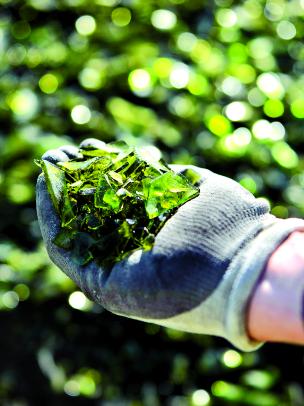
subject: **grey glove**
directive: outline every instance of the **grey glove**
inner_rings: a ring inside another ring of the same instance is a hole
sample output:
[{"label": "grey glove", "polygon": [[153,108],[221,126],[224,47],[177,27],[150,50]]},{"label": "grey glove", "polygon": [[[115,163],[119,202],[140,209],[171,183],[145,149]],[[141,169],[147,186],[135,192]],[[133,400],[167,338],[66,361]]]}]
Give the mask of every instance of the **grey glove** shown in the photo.
[{"label": "grey glove", "polygon": [[[208,170],[190,166],[201,175],[200,195],[181,206],[160,231],[157,236],[152,251],[136,251],[126,259],[116,264],[109,272],[102,269],[93,262],[83,267],[76,265],[70,252],[59,248],[52,243],[60,227],[59,222],[48,193],[43,175],[39,176],[37,184],[37,212],[43,238],[50,257],[55,264],[71,277],[87,296],[113,313],[189,332],[217,335],[226,338],[241,350],[250,351],[259,347],[262,343],[251,340],[246,331],[246,309],[250,296],[272,253],[289,234],[296,230],[304,230],[304,220],[296,219],[279,219],[269,213],[270,208],[265,200],[256,198],[236,182],[226,177],[218,175]],[[66,160],[77,156],[77,147],[62,147],[61,149],[47,152],[42,158],[54,162]],[[171,165],[174,171],[180,172],[190,167]],[[85,140],[86,144],[98,146],[99,140]]]}]

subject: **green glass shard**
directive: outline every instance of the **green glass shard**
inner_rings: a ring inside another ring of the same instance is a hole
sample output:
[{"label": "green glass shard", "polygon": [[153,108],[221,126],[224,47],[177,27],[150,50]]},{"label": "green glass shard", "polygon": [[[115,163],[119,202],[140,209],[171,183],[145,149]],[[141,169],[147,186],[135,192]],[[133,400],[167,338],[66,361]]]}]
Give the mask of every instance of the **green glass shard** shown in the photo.
[{"label": "green glass shard", "polygon": [[107,144],[105,143],[97,149],[93,147],[88,147],[80,149],[80,154],[81,152],[84,156],[88,156],[97,157],[104,156],[107,154],[125,154],[130,152],[133,151],[133,148],[123,141],[119,141]]},{"label": "green glass shard", "polygon": [[61,226],[64,227],[68,225],[71,227],[75,227],[75,223],[76,217],[74,213],[71,200],[69,196],[68,191],[66,176],[65,172],[57,166],[46,160],[40,160],[39,165],[43,171],[45,176],[47,188],[52,200],[55,209],[59,215],[61,220]]},{"label": "green glass shard", "polygon": [[65,162],[58,162],[58,164],[57,165],[64,170],[68,172],[73,172],[77,171],[84,170],[92,164],[90,163],[92,163],[98,159],[99,158],[93,158],[84,162],[71,161]]},{"label": "green glass shard", "polygon": [[104,150],[94,149],[90,149],[86,150],[82,149],[80,150],[84,157],[99,157],[104,156],[105,152]]},{"label": "green glass shard", "polygon": [[68,188],[70,189],[74,188],[73,189],[79,190],[84,183],[83,181],[79,180],[73,183],[68,184]]},{"label": "green glass shard", "polygon": [[106,204],[116,213],[120,210],[122,204],[120,199],[116,194],[115,190],[111,189],[109,189],[104,193],[103,198],[103,202]]},{"label": "green glass shard", "polygon": [[69,225],[74,228],[76,220],[76,217],[72,208],[71,202],[68,196],[66,195],[65,195],[62,201],[62,204],[60,209],[61,217],[61,226],[64,227]]},{"label": "green glass shard", "polygon": [[123,236],[126,240],[132,237],[132,232],[130,228],[130,224],[125,220],[126,221],[123,221],[118,230],[118,231],[122,237]]},{"label": "green glass shard", "polygon": [[114,171],[110,171],[109,170],[108,175],[120,185],[122,185],[124,182],[124,177],[120,174]]},{"label": "green glass shard", "polygon": [[143,246],[143,249],[147,250],[151,249],[153,245],[155,240],[155,236],[152,234],[147,234],[149,235],[145,238],[144,238],[142,246]]},{"label": "green glass shard", "polygon": [[145,177],[154,178],[160,175],[162,173],[159,170],[154,167],[146,167],[144,171],[144,175]]},{"label": "green glass shard", "polygon": [[98,186],[94,195],[94,204],[96,208],[106,208],[103,199],[104,195],[110,186],[105,178],[106,177],[101,177],[99,180]]},{"label": "green glass shard", "polygon": [[60,208],[60,202],[62,201],[62,197],[66,183],[65,178],[65,173],[59,168],[55,165],[49,162],[50,161],[40,160],[41,166],[44,173],[47,187],[55,208],[58,213]]},{"label": "green glass shard", "polygon": [[116,193],[117,196],[120,197],[127,196],[131,197],[132,196],[132,192],[131,194],[130,191],[129,192],[126,188],[122,187],[123,188],[118,189]]},{"label": "green glass shard", "polygon": [[140,162],[139,161],[134,152],[135,151],[131,151],[130,153],[124,154],[124,153],[119,155],[114,159],[113,160],[113,164],[112,169],[116,171],[118,171],[125,174],[125,176],[128,176],[128,171],[132,173],[133,169],[134,166],[138,166]]},{"label": "green glass shard", "polygon": [[96,188],[92,187],[84,187],[80,189],[79,190],[79,194],[88,196],[89,195],[94,195],[96,191]]},{"label": "green glass shard", "polygon": [[90,147],[82,148],[78,157],[67,162],[60,162],[55,165],[45,161],[37,162],[45,174],[50,195],[61,220],[61,230],[55,238],[54,243],[62,248],[71,250],[73,259],[78,265],[84,265],[93,259],[104,268],[109,268],[116,262],[124,258],[136,249],[148,250],[152,248],[157,234],[164,224],[176,211],[178,207],[198,195],[199,189],[195,186],[201,177],[192,170],[184,175],[176,174],[159,158],[159,154],[153,155],[145,154],[121,141],[108,144],[100,143],[100,149]]},{"label": "green glass shard", "polygon": [[111,159],[107,157],[95,157],[84,161],[76,161],[58,162],[58,166],[66,171],[70,173],[74,173],[79,171],[96,170],[97,168],[101,171],[107,168],[111,165]]},{"label": "green glass shard", "polygon": [[157,172],[160,173],[166,172],[170,170],[166,165],[164,161],[157,156],[150,152],[145,149],[138,148],[137,150],[136,148],[136,153],[140,160],[144,161],[148,166],[150,170],[153,169]]},{"label": "green glass shard", "polygon": [[190,199],[198,195],[198,190],[194,188],[189,182],[187,178],[172,172],[168,172],[162,175],[161,175],[154,179],[143,179],[143,189],[145,200],[145,204],[146,210],[150,219],[157,217],[169,210],[181,205]]},{"label": "green glass shard", "polygon": [[198,185],[201,180],[201,175],[196,171],[192,169],[187,169],[187,170],[183,172],[183,174],[188,180],[189,181],[194,185]]}]

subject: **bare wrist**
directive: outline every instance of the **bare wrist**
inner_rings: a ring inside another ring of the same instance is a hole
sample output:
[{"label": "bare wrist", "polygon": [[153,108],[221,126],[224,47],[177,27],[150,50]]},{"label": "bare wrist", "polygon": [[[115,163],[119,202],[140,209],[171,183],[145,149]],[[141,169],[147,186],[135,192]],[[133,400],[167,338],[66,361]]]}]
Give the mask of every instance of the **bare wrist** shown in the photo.
[{"label": "bare wrist", "polygon": [[255,340],[262,341],[271,341],[304,344],[304,322],[303,317],[304,285],[304,232],[297,231],[292,233],[276,250],[269,259],[265,271],[255,289],[248,306],[247,321],[248,334]]}]

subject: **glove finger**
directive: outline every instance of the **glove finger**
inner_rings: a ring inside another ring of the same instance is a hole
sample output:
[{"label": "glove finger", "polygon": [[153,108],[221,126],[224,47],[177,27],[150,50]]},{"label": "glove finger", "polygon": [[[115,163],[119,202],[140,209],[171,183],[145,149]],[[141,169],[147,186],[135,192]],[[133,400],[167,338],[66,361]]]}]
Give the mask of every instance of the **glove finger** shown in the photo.
[{"label": "glove finger", "polygon": [[69,145],[65,145],[57,149],[63,152],[67,155],[69,159],[81,158],[82,156],[79,152],[79,148],[75,147],[77,146]]},{"label": "glove finger", "polygon": [[99,149],[97,148],[103,149],[106,144],[102,141],[98,139],[94,138],[87,138],[81,142],[79,148],[84,149],[90,150],[91,149]]},{"label": "glove finger", "polygon": [[65,152],[58,149],[52,149],[47,151],[42,155],[42,159],[45,160],[46,160],[54,164],[55,164],[58,162],[64,162],[69,160],[69,157]]}]

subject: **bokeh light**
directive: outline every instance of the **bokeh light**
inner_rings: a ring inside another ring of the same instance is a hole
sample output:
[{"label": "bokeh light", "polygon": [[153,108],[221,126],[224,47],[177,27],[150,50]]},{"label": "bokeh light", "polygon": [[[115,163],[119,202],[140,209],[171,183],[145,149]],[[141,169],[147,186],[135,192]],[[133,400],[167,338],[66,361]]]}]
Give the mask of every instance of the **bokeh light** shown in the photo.
[{"label": "bokeh light", "polygon": [[58,81],[57,77],[53,74],[49,73],[47,73],[40,78],[39,82],[39,86],[42,91],[47,94],[51,94],[55,92],[57,89],[59,84]]},{"label": "bokeh light", "polygon": [[131,13],[129,9],[124,7],[119,7],[115,9],[114,9],[111,15],[113,23],[117,26],[122,27],[126,26],[130,23],[131,19]]},{"label": "bokeh light", "polygon": [[296,29],[294,25],[294,24],[289,21],[280,21],[277,26],[276,30],[279,37],[285,40],[290,40],[296,36]]},{"label": "bokeh light", "polygon": [[87,36],[92,35],[96,29],[96,22],[93,16],[89,15],[83,15],[76,20],[75,25],[77,31],[80,35]]},{"label": "bokeh light", "polygon": [[87,106],[83,105],[76,105],[71,111],[71,117],[72,119],[76,124],[83,125],[89,122],[91,118],[91,112],[89,108]]},{"label": "bokeh light", "polygon": [[136,93],[140,95],[147,95],[151,92],[152,88],[152,79],[150,74],[147,70],[143,69],[136,69],[130,73],[128,79],[130,88]]},{"label": "bokeh light", "polygon": [[75,309],[80,310],[86,311],[92,307],[92,305],[91,303],[82,292],[78,291],[74,291],[69,297],[68,301],[70,306]]},{"label": "bokeh light", "polygon": [[176,16],[172,11],[164,9],[158,9],[160,10],[156,10],[152,13],[151,18],[152,25],[156,28],[160,30],[171,30],[176,24],[177,20]]},{"label": "bokeh light", "polygon": [[227,367],[232,368],[236,368],[240,366],[242,362],[242,356],[236,351],[232,350],[228,350],[223,354],[222,359],[222,361]]},{"label": "bokeh light", "polygon": [[28,120],[34,117],[38,111],[39,107],[38,99],[35,93],[32,90],[24,88],[26,89],[21,89],[8,96],[8,104],[12,111],[19,119],[24,120]]},{"label": "bokeh light", "polygon": [[197,389],[199,390],[194,391],[192,395],[191,401],[192,401],[191,405],[196,406],[208,406],[210,403],[211,398],[207,391],[206,391],[202,389]]}]

